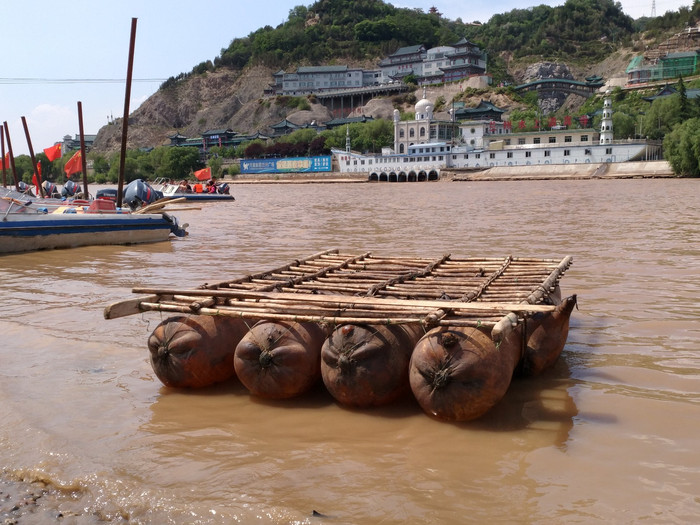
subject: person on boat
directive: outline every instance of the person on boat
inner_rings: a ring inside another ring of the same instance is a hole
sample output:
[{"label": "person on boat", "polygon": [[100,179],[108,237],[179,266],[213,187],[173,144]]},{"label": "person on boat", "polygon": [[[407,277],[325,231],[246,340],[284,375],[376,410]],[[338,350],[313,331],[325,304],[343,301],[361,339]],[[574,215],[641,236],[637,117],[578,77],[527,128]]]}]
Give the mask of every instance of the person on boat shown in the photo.
[{"label": "person on boat", "polygon": [[207,183],[207,192],[210,193],[215,193],[217,192],[217,188],[216,179],[212,177]]},{"label": "person on boat", "polygon": [[181,192],[187,193],[191,193],[192,189],[189,184],[187,180],[184,179],[180,182],[178,190]]}]

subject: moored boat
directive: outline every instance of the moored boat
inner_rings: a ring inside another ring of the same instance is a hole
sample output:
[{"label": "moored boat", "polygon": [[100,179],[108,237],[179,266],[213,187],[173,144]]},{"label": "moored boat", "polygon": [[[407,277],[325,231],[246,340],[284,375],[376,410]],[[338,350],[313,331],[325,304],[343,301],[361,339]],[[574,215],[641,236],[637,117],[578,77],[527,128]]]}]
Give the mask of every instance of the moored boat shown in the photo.
[{"label": "moored boat", "polygon": [[26,252],[45,249],[66,248],[95,245],[115,245],[147,243],[165,241],[172,235],[182,237],[186,235],[185,227],[180,226],[176,218],[164,212],[156,213],[132,213],[128,210],[118,209],[113,202],[102,199],[95,199],[87,206],[68,205],[52,207],[28,201],[17,200],[10,197],[2,197],[0,201],[0,254]]},{"label": "moored boat", "polygon": [[235,201],[234,196],[230,194],[230,189],[228,183],[220,183],[211,179],[207,182],[198,181],[193,184],[183,180],[179,183],[175,183],[167,179],[156,179],[152,185],[162,194],[162,198],[183,198],[186,200],[202,202],[213,201]]}]

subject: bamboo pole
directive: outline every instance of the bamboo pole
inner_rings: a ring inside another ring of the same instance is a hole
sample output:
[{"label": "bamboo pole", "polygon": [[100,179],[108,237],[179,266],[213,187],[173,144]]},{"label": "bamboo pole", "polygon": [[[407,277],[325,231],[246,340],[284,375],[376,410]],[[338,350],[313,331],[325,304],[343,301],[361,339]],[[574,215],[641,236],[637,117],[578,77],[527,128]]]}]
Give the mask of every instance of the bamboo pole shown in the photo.
[{"label": "bamboo pole", "polygon": [[174,203],[179,203],[183,202],[187,200],[185,197],[173,198],[166,197],[158,200],[133,212],[135,214],[140,214],[153,213],[163,209],[167,206]]},{"label": "bamboo pole", "polygon": [[[357,256],[351,257],[336,265],[326,267],[316,272],[303,277],[300,277],[292,279],[291,278],[285,281],[281,281],[263,286],[259,288],[261,291],[272,290],[279,287],[281,283],[285,282],[289,285],[292,285],[300,283],[307,279],[326,274],[333,269],[341,268],[353,261],[366,256],[368,253]],[[257,274],[263,277],[268,277],[271,272],[266,272],[268,273]]]},{"label": "bamboo pole", "polygon": [[412,306],[421,305],[426,307],[471,310],[508,311],[539,312],[551,312],[555,307],[551,305],[475,302],[469,303],[465,302],[432,300],[420,301],[386,298],[382,299],[354,296],[310,294],[296,294],[273,292],[249,291],[205,290],[196,289],[192,290],[157,289],[149,288],[133,288],[133,293],[166,295],[188,295],[220,297],[230,299],[253,299],[262,300],[271,299],[297,301],[302,297],[304,302],[315,303],[324,303],[338,305],[357,304],[368,305],[380,300],[387,304],[392,304],[398,306]]},{"label": "bamboo pole", "polygon": [[[564,258],[537,289],[525,298],[523,302],[529,304],[541,301],[545,294],[549,293],[548,290],[555,286],[558,281],[566,270],[572,264],[572,257],[568,256]],[[518,324],[518,320],[514,309],[497,323],[495,327],[492,329],[491,336],[494,341],[499,342],[505,339],[508,335]]]},{"label": "bamboo pole", "polygon": [[141,302],[139,306],[140,311],[159,311],[163,312],[221,316],[259,320],[276,320],[336,324],[354,324],[385,325],[419,323],[427,327],[436,325],[447,326],[466,326],[490,328],[496,325],[496,318],[465,319],[441,318],[433,314],[422,316],[407,316],[398,311],[396,316],[374,315],[367,315],[363,312],[353,312],[345,313],[320,310],[301,310],[281,313],[272,309],[258,308],[230,308],[220,307],[216,308],[204,307],[194,312],[188,305]]},{"label": "bamboo pole", "polygon": [[[216,288],[229,286],[231,284],[238,284],[256,278],[260,278],[271,273],[282,271],[283,269],[287,269],[294,265],[295,263],[291,263],[272,270],[260,272],[231,281],[225,281],[218,284],[208,285],[203,285],[203,287]],[[310,256],[306,259],[302,259],[302,263],[311,259],[315,259],[331,253],[336,253],[339,251],[338,250],[326,250]],[[297,259],[296,264],[301,264]]]}]

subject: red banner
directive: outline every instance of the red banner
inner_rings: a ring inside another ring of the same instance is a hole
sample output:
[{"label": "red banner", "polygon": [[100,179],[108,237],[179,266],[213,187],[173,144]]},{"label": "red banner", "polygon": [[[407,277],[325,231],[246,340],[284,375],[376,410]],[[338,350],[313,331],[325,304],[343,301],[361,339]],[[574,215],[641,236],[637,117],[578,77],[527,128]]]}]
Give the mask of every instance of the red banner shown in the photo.
[{"label": "red banner", "polygon": [[211,167],[208,167],[201,170],[196,171],[195,170],[194,175],[198,180],[203,181],[207,180],[211,178]]},{"label": "red banner", "polygon": [[79,150],[65,163],[64,170],[67,176],[69,176],[75,173],[78,173],[82,171],[82,162],[81,153]]},{"label": "red banner", "polygon": [[62,148],[61,142],[51,147],[47,148],[43,150],[47,157],[49,161],[53,161],[61,157],[61,146]]}]

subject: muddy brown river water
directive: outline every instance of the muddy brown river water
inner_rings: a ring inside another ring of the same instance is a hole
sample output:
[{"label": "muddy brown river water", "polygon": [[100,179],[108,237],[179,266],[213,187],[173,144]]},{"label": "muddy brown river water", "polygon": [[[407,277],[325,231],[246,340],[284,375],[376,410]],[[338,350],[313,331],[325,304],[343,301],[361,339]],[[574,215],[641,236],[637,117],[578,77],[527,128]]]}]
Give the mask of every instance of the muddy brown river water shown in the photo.
[{"label": "muddy brown river water", "polygon": [[[23,523],[291,524],[634,523],[693,523],[700,514],[700,180],[632,180],[371,184],[234,185],[235,203],[212,203],[174,214],[189,225],[189,237],[145,246],[80,248],[0,257],[0,518]],[[515,380],[503,401],[476,423],[449,424],[430,419],[411,398],[375,411],[342,409],[321,387],[299,399],[270,403],[251,398],[237,381],[199,391],[174,391],[161,386],[149,365],[146,338],[165,315],[154,312],[106,321],[102,311],[109,303],[135,297],[130,290],[136,286],[187,287],[230,279],[332,248],[380,255],[573,257],[573,264],[561,282],[563,293],[579,295],[566,347],[556,366],[539,378]]]}]

